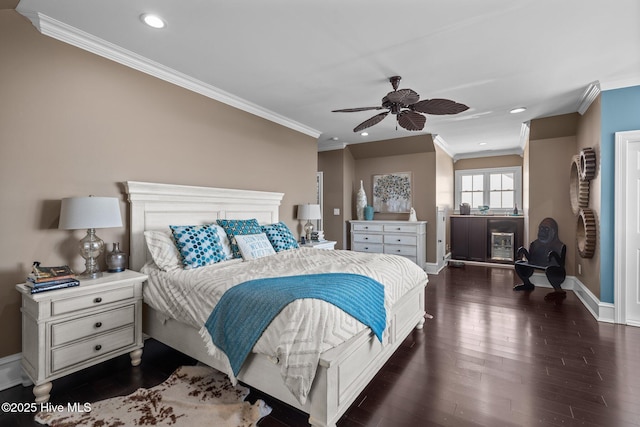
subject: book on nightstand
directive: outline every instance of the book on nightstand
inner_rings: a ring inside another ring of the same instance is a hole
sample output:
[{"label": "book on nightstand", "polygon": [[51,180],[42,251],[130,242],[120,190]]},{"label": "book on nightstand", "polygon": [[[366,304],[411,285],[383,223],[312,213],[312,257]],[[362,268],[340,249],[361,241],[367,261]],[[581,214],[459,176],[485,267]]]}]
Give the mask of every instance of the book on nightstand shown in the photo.
[{"label": "book on nightstand", "polygon": [[79,285],[79,281],[75,278],[75,275],[69,266],[49,267],[41,267],[39,262],[35,261],[33,264],[32,272],[29,274],[25,283],[30,289],[32,294],[46,291],[71,287]]},{"label": "book on nightstand", "polygon": [[76,279],[70,278],[72,279],[68,279],[54,280],[49,282],[45,282],[35,283],[30,280],[26,280],[26,286],[29,287],[32,294],[59,289],[67,288],[70,287],[79,286],[80,282]]}]

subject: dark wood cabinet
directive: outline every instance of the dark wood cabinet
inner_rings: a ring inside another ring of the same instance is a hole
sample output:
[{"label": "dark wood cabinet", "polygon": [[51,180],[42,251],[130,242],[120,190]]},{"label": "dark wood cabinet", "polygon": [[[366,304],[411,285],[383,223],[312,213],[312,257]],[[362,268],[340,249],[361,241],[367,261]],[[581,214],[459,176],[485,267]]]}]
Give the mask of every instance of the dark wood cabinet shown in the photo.
[{"label": "dark wood cabinet", "polygon": [[[452,259],[483,262],[513,263],[518,248],[523,245],[524,217],[492,216],[450,216],[450,231]],[[509,245],[503,247],[499,258],[492,254],[492,233],[504,233],[512,235]],[[508,260],[504,253],[504,247],[509,247],[512,254],[513,259]]]},{"label": "dark wood cabinet", "polygon": [[486,218],[469,216],[467,217],[462,216],[460,217],[451,217],[451,234],[452,258],[455,259],[477,261],[485,261],[487,252],[486,223]]}]

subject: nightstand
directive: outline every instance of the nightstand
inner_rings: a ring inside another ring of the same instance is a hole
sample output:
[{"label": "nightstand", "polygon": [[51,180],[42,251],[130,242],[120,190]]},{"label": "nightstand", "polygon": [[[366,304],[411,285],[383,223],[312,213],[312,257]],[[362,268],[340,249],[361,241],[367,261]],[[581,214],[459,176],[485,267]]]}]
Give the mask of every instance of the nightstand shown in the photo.
[{"label": "nightstand", "polygon": [[132,366],[140,365],[143,344],[141,315],[142,305],[142,285],[148,276],[129,270],[118,273],[104,273],[101,278],[80,281],[80,286],[32,294],[25,284],[16,285],[16,289],[22,294],[22,368],[34,384],[33,392],[37,403],[48,402],[53,380],[126,353],[130,353]]},{"label": "nightstand", "polygon": [[302,247],[308,247],[317,249],[321,249],[332,250],[334,249],[337,242],[335,241],[330,241],[326,240],[324,241],[313,241],[303,244],[299,245]]}]

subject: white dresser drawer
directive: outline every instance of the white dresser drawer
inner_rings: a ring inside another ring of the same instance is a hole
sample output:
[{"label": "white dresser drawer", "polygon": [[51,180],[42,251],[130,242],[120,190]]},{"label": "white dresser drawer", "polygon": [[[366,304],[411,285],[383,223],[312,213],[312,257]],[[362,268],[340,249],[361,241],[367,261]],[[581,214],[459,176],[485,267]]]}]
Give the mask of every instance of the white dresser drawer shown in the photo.
[{"label": "white dresser drawer", "polygon": [[353,251],[393,254],[399,255],[409,259],[424,269],[426,265],[426,221],[418,221],[414,222],[393,220],[355,220],[350,223],[351,234],[350,243]]},{"label": "white dresser drawer", "polygon": [[379,253],[383,253],[383,248],[385,247],[381,244],[371,243],[354,243],[352,250],[360,252]]},{"label": "white dresser drawer", "polygon": [[114,302],[134,298],[134,289],[130,286],[113,289],[69,298],[51,301],[51,311],[53,315],[57,315],[61,314],[103,305]]},{"label": "white dresser drawer", "polygon": [[389,245],[384,245],[384,253],[389,254],[401,255],[406,256],[411,256],[416,257],[416,246]]},{"label": "white dresser drawer", "polygon": [[90,359],[100,357],[108,353],[135,344],[135,329],[133,324],[131,326],[104,334],[97,335],[90,339],[52,350],[51,355],[51,373],[67,368]]},{"label": "white dresser drawer", "polygon": [[402,235],[390,234],[388,235],[384,235],[384,241],[385,245],[404,245],[417,246],[417,235]]},{"label": "white dresser drawer", "polygon": [[384,226],[381,224],[353,224],[353,226],[352,230],[356,232],[365,232],[369,231],[374,232],[381,232],[384,230]]},{"label": "white dresser drawer", "polygon": [[135,305],[130,305],[125,307],[75,319],[73,320],[53,324],[51,328],[51,345],[52,347],[96,334],[101,333],[124,326],[128,324],[133,324],[135,320]]},{"label": "white dresser drawer", "polygon": [[418,233],[420,227],[416,224],[384,224],[384,232],[391,232],[412,233]]},{"label": "white dresser drawer", "polygon": [[355,233],[353,236],[354,242],[371,243],[383,243],[383,235],[381,234],[371,234],[359,233]]}]

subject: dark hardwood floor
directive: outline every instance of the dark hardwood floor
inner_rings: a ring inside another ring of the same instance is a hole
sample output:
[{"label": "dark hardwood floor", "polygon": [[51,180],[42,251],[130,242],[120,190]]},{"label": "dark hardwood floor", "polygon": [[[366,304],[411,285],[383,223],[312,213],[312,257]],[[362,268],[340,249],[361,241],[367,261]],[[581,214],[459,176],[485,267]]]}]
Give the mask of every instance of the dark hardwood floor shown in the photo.
[{"label": "dark hardwood floor", "polygon": [[[551,289],[539,288],[531,292],[515,292],[511,289],[516,280],[513,270],[478,266],[468,266],[461,268],[447,268],[438,275],[431,276],[426,292],[427,312],[434,316],[421,331],[414,331],[359,397],[339,422],[339,426],[584,426],[640,426],[640,328],[598,323],[571,291],[561,303],[545,302],[544,297]],[[95,401],[117,395],[127,394],[139,387],[150,387],[162,381],[179,365],[195,363],[191,359],[152,340],[147,340],[142,365],[133,369],[125,356],[55,381],[52,392],[52,403]],[[305,426],[305,415],[253,391],[248,399],[263,398],[274,408],[272,414],[260,421],[261,427]],[[0,392],[0,402],[27,402],[32,399],[31,388],[17,387]],[[0,426],[34,426],[33,415],[0,414]]]}]

